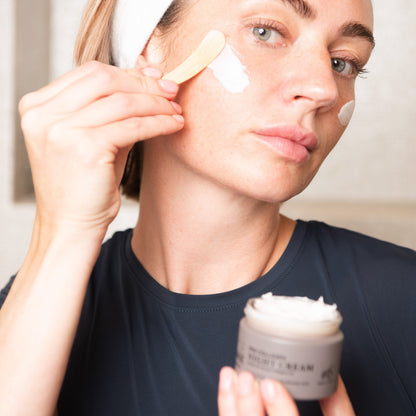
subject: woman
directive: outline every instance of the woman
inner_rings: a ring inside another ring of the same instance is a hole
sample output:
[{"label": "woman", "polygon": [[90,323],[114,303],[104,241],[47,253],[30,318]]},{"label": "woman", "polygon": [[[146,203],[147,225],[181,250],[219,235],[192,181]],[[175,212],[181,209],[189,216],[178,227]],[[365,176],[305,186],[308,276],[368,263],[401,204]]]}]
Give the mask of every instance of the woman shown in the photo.
[{"label": "woman", "polygon": [[[173,3],[148,41],[146,36],[137,39],[137,67],[124,70],[105,63],[122,63],[124,58],[116,28],[128,25],[129,10],[117,11],[110,43],[110,21],[116,1],[91,1],[77,47],[80,62],[99,59],[104,63],[87,62],[44,88],[23,98],[20,107],[37,199],[37,212],[29,254],[13,283],[3,291],[4,304],[0,317],[0,409],[2,414],[52,414],[57,407],[60,415],[147,414],[216,414],[224,415],[297,414],[297,408],[280,384],[265,380],[259,386],[249,373],[233,373],[238,322],[247,299],[267,292],[314,297],[323,295],[328,303],[336,302],[344,318],[345,345],[341,373],[358,414],[413,414],[415,407],[415,377],[409,369],[410,352],[416,348],[416,341],[410,330],[414,305],[416,257],[414,252],[319,223],[296,222],[279,214],[279,205],[305,189],[345,129],[342,109],[354,100],[354,83],[373,49],[371,4],[369,0],[341,0],[335,3],[322,0],[186,0]],[[180,87],[160,77],[181,63],[212,29],[222,31],[250,81],[241,92],[231,92],[209,68]],[[105,232],[120,208],[119,182],[128,196],[140,198],[140,215],[134,230],[117,234],[101,248]],[[336,395],[320,403],[325,414],[353,414],[341,381]],[[299,403],[300,414],[320,415],[319,403]],[[149,21],[133,24],[140,33]],[[144,12],[150,3],[135,4]]]}]

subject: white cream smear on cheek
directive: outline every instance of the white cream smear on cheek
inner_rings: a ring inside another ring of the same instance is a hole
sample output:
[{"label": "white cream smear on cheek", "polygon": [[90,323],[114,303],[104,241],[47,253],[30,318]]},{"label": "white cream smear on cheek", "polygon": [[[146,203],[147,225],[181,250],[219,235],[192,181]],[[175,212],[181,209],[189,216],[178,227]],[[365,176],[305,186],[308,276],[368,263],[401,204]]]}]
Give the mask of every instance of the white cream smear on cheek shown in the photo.
[{"label": "white cream smear on cheek", "polygon": [[235,53],[230,45],[227,43],[220,55],[208,66],[213,72],[214,77],[221,83],[226,90],[232,93],[239,93],[243,92],[250,82],[249,81],[248,72]]},{"label": "white cream smear on cheek", "polygon": [[344,105],[341,109],[338,115],[339,120],[342,126],[347,126],[351,120],[352,117],[354,112],[355,106],[355,101],[353,100]]}]

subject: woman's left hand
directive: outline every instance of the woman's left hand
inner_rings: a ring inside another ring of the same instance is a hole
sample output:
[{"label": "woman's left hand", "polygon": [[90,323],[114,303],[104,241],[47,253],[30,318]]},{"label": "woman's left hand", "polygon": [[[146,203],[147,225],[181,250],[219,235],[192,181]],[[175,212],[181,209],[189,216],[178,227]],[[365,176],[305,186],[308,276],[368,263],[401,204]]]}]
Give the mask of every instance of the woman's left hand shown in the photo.
[{"label": "woman's left hand", "polygon": [[[298,416],[299,414],[297,407],[293,399],[282,384],[273,380],[262,380],[259,384],[251,373],[243,372],[238,375],[231,367],[225,367],[220,371],[220,376],[218,396],[218,402],[219,416],[263,416],[266,414],[269,416]],[[339,378],[338,388],[334,394],[328,398],[321,400],[320,404],[324,416],[354,416],[355,414],[341,378]]]}]

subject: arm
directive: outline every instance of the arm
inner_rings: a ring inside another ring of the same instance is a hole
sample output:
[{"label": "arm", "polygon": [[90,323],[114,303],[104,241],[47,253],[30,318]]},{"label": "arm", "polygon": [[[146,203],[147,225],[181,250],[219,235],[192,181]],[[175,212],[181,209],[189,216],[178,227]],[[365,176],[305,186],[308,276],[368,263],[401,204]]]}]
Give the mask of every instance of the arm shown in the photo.
[{"label": "arm", "polygon": [[176,92],[164,90],[156,78],[147,77],[139,70],[126,71],[94,62],[77,68],[46,87],[23,98],[20,105],[22,124],[31,165],[37,202],[37,210],[30,248],[23,265],[0,312],[0,414],[11,416],[27,414],[29,402],[31,415],[53,415],[75,335],[89,278],[108,227],[120,208],[120,196],[118,188],[130,148],[138,141],[164,134],[170,134],[182,128],[183,123],[171,102]]}]

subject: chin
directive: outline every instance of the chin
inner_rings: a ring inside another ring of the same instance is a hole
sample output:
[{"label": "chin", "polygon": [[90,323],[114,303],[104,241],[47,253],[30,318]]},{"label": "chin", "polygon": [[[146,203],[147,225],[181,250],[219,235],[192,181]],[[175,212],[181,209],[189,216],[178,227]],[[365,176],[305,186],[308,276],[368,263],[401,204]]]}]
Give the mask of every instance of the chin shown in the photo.
[{"label": "chin", "polygon": [[234,187],[235,190],[242,195],[262,202],[274,204],[281,204],[289,200],[303,191],[306,187],[308,183],[302,183],[295,184],[289,180],[277,180],[272,182],[267,181],[248,181],[243,185]]},{"label": "chin", "polygon": [[246,164],[246,169],[238,175],[237,174],[233,175],[235,180],[231,182],[231,185],[237,192],[257,200],[269,203],[280,204],[285,202],[304,191],[312,180],[315,172],[309,172],[309,169],[304,170],[294,169],[280,169],[273,172],[272,168],[268,169],[264,169],[264,167],[259,167],[249,170]]}]

